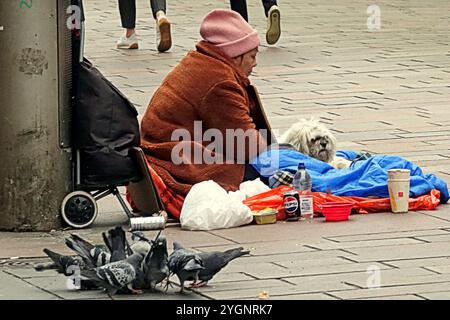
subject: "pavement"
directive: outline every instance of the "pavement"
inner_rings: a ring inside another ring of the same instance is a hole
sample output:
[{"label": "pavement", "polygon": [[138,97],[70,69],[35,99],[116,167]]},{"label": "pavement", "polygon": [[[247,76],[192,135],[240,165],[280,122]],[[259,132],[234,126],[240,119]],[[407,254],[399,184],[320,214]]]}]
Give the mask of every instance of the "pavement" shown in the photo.
[{"label": "pavement", "polygon": [[[437,0],[423,1],[377,0],[375,10],[368,1],[343,0],[334,2],[323,0],[306,1],[280,0],[282,35],[277,45],[269,46],[264,43],[266,22],[260,1],[249,3],[250,22],[260,31],[263,40],[252,80],[260,92],[263,104],[273,127],[280,133],[300,118],[316,116],[334,132],[339,142],[338,148],[401,156],[418,164],[428,173],[434,173],[450,184],[450,32],[449,23],[450,2]],[[135,296],[118,295],[116,299],[143,300],[256,299],[265,290],[271,299],[303,300],[370,299],[405,299],[409,300],[450,299],[450,205],[439,205],[436,210],[393,214],[389,212],[351,216],[349,222],[325,223],[321,217],[310,223],[293,223],[279,222],[273,225],[250,225],[238,228],[200,232],[183,231],[174,223],[164,230],[171,248],[173,240],[178,240],[186,246],[201,251],[219,250],[240,246],[250,249],[252,254],[234,261],[211,281],[208,286],[183,295],[178,294],[176,285],[166,294],[158,293]],[[138,33],[141,38],[141,49],[134,51],[119,51],[113,47],[121,32],[116,0],[87,0],[85,4],[87,23],[86,56],[126,95],[134,102],[141,116],[154,92],[164,77],[199,39],[199,25],[203,16],[213,8],[228,8],[228,1],[169,1],[168,13],[172,26],[174,45],[169,52],[161,54],[156,51],[155,28],[147,0],[138,0]],[[0,233],[0,299],[110,299],[99,291],[76,291],[67,289],[67,279],[50,271],[39,273],[32,268],[38,263],[47,261],[41,252],[44,247],[63,253],[70,253],[64,246],[63,238],[73,230],[57,231],[49,233]],[[111,196],[99,202],[99,217],[91,228],[76,232],[94,242],[101,242],[100,232],[127,221],[116,199]],[[146,232],[150,238],[157,232]]]}]

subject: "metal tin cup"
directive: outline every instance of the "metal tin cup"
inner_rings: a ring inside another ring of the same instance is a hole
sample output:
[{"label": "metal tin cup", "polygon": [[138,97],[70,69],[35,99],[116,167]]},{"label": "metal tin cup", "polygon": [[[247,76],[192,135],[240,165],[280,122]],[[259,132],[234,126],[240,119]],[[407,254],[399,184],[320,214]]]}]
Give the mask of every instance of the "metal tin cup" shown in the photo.
[{"label": "metal tin cup", "polygon": [[161,230],[165,228],[165,225],[166,221],[164,217],[165,216],[156,216],[152,217],[144,217],[130,218],[129,223],[130,231],[156,230]]}]

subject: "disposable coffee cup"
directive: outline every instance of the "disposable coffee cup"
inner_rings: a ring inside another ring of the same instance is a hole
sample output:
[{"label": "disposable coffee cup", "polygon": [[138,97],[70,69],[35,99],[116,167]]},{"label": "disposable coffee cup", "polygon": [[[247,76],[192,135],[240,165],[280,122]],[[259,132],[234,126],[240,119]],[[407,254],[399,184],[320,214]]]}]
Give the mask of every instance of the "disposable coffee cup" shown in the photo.
[{"label": "disposable coffee cup", "polygon": [[390,199],[391,209],[392,213],[404,213],[408,212],[409,202],[410,178],[410,170],[404,169],[392,169],[388,171],[388,187]]}]

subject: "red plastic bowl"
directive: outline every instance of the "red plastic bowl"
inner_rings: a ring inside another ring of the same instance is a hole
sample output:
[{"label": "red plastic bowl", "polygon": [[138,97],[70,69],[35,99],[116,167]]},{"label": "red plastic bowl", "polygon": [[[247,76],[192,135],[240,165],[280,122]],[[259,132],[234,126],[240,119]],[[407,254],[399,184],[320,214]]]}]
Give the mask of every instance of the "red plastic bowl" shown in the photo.
[{"label": "red plastic bowl", "polygon": [[354,204],[352,203],[333,202],[329,202],[321,205],[322,211],[322,213],[325,217],[325,221],[331,222],[344,221],[348,220],[351,212],[351,210]]}]

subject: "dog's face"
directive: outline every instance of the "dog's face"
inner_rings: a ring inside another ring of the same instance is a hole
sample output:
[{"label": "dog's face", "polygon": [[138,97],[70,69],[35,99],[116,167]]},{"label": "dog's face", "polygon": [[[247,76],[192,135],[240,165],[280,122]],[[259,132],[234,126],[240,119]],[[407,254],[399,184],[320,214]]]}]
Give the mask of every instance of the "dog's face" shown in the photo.
[{"label": "dog's face", "polygon": [[319,160],[329,163],[334,159],[336,152],[336,139],[332,133],[322,124],[315,120],[302,120],[294,124],[287,130],[279,140],[283,143],[289,143],[302,153]]}]

